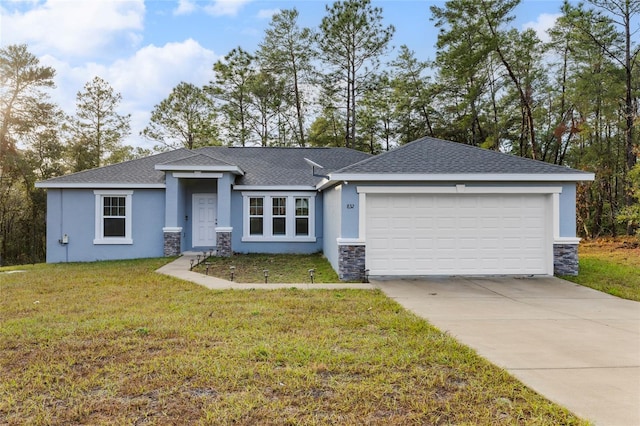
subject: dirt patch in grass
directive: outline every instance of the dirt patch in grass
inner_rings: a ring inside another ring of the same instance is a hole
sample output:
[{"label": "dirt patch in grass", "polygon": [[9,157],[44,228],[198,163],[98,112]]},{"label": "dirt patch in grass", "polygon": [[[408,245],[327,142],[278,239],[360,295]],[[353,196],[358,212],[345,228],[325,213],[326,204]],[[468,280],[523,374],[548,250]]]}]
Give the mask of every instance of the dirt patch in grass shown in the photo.
[{"label": "dirt patch in grass", "polygon": [[637,238],[629,237],[621,237],[619,238],[605,238],[594,240],[587,240],[582,242],[579,247],[579,256],[580,268],[578,277],[562,277],[568,280],[620,297],[640,302],[640,242]]},{"label": "dirt patch in grass", "polygon": [[0,280],[0,423],[9,425],[96,424],[139,424],[162,425],[185,424],[365,424],[394,425],[417,424],[565,424],[585,424],[564,409],[548,401],[456,341],[405,310],[378,291],[330,290],[213,291],[153,272],[166,260],[152,260],[66,265],[40,265],[25,267],[26,273],[5,275]]},{"label": "dirt patch in grass", "polygon": [[[234,281],[241,283],[265,283],[265,270],[268,274],[267,281],[271,283],[311,283],[309,270],[314,269],[314,283],[335,283],[340,281],[338,276],[324,256],[318,252],[314,254],[235,254],[230,257],[211,257],[206,259],[209,269],[209,274],[223,279],[230,280],[233,266]],[[206,273],[207,266],[204,260],[200,265],[194,268],[195,272]]]}]

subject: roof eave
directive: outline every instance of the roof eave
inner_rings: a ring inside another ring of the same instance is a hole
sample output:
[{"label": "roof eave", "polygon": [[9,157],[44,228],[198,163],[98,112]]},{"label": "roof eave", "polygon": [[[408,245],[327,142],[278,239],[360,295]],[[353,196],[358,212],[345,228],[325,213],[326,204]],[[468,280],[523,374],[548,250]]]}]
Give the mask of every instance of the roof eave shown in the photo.
[{"label": "roof eave", "polygon": [[244,175],[243,170],[236,166],[208,166],[186,165],[177,165],[163,164],[155,165],[155,170],[164,171],[187,171],[218,172],[230,172],[240,176]]},{"label": "roof eave", "polygon": [[60,188],[95,189],[102,188],[133,189],[163,189],[167,186],[163,183],[114,183],[104,182],[100,183],[80,182],[54,182],[43,181],[35,183],[35,188]]},{"label": "roof eave", "polygon": [[468,173],[446,174],[407,174],[345,173],[339,173],[329,174],[329,178],[323,180],[316,185],[317,190],[323,190],[341,181],[355,181],[398,182],[402,181],[407,182],[566,182],[593,181],[595,177],[594,173],[584,172],[578,172],[576,173],[526,173],[520,174],[498,173]]}]

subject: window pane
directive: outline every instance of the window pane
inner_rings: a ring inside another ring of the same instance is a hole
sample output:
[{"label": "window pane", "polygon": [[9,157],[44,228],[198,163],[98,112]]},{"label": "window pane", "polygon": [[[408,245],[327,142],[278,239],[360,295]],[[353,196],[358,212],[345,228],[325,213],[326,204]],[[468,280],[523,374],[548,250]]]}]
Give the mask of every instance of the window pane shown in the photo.
[{"label": "window pane", "polygon": [[286,218],[282,217],[276,217],[278,218],[273,218],[273,235],[285,235],[286,233]]},{"label": "window pane", "polygon": [[263,218],[261,217],[251,217],[250,220],[250,235],[262,235],[263,233]]},{"label": "window pane", "polygon": [[103,201],[104,205],[103,210],[103,216],[119,216],[123,217],[126,216],[126,197],[104,197]]},{"label": "window pane", "polygon": [[104,237],[125,237],[125,218],[104,218]]},{"label": "window pane", "polygon": [[250,215],[255,215],[262,216],[263,214],[263,198],[250,198]]},{"label": "window pane", "polygon": [[309,233],[308,218],[296,218],[296,235],[309,235]]},{"label": "window pane", "polygon": [[308,198],[296,198],[295,202],[296,208],[296,216],[308,216],[309,212],[309,202]]},{"label": "window pane", "polygon": [[279,197],[277,198],[273,198],[272,201],[272,214],[275,216],[281,216],[286,215],[286,198],[284,197]]}]

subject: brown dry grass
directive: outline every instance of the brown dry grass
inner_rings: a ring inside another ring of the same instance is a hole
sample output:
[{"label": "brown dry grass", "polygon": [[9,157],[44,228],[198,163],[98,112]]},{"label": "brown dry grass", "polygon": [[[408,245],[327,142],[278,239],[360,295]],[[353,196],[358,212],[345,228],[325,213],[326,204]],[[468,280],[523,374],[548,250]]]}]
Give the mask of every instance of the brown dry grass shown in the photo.
[{"label": "brown dry grass", "polygon": [[575,277],[563,277],[569,280],[616,296],[640,302],[640,242],[637,238],[629,237],[619,237],[617,238],[605,238],[583,241],[579,247],[580,267],[579,275]]}]

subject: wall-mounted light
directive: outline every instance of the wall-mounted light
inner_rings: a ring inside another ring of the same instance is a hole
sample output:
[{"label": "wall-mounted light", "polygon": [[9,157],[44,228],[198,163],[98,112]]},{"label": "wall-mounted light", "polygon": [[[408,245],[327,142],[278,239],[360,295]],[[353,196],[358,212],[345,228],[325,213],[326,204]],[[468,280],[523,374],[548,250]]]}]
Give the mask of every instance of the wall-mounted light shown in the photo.
[{"label": "wall-mounted light", "polygon": [[58,241],[59,243],[63,245],[67,245],[69,243],[69,239],[68,234],[64,234]]}]

